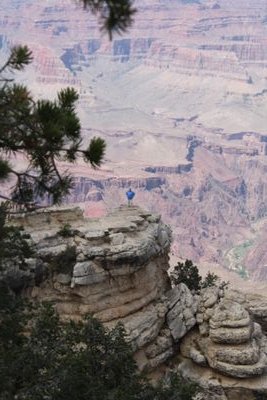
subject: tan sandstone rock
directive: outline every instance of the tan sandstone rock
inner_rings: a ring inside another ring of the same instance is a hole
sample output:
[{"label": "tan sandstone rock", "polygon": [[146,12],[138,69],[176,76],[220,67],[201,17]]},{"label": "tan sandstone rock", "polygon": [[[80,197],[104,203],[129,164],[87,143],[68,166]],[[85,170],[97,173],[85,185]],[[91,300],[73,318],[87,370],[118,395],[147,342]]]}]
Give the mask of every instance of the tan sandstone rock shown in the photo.
[{"label": "tan sandstone rock", "polygon": [[[215,296],[211,296],[211,301],[207,303],[207,293],[214,295],[216,289],[210,289],[201,293],[198,314],[199,330],[195,329],[192,333],[187,335],[183,340],[181,346],[181,352],[184,357],[190,358],[197,364],[202,366],[207,365],[213,370],[225,375],[231,376],[237,378],[247,378],[255,376],[260,376],[266,372],[267,362],[266,354],[267,350],[266,344],[266,338],[262,333],[261,328],[258,324],[254,323],[249,313],[243,306],[244,301],[242,296],[234,296],[233,293],[226,293],[224,298],[217,297],[217,301],[214,302]],[[241,304],[233,299],[241,300]],[[209,307],[205,310],[205,304]]]},{"label": "tan sandstone rock", "polygon": [[[212,287],[201,290],[199,295],[193,295],[183,283],[171,289],[167,271],[169,267],[168,256],[171,239],[171,232],[168,226],[162,223],[159,215],[153,215],[136,207],[121,207],[102,219],[84,219],[79,209],[56,209],[34,212],[26,217],[23,224],[26,232],[30,233],[36,250],[36,256],[27,261],[28,269],[23,271],[11,265],[16,284],[27,286],[24,293],[32,298],[51,301],[55,306],[63,320],[73,319],[78,320],[89,312],[101,320],[108,327],[112,327],[119,321],[124,324],[128,339],[132,345],[140,369],[151,371],[177,354],[179,342],[181,356],[194,364],[199,374],[198,365],[219,377],[230,377],[242,387],[239,380],[258,379],[265,376],[267,361],[266,357],[267,351],[266,337],[262,333],[261,325],[255,321],[264,322],[267,314],[266,302],[256,296],[252,298],[236,291]],[[62,227],[67,224],[71,225],[67,235],[62,234]],[[23,218],[15,218],[15,223],[22,224]]]},{"label": "tan sandstone rock", "polygon": [[[89,312],[109,326],[113,326],[119,321],[123,322],[130,342],[134,350],[146,348],[145,356],[147,359],[146,368],[152,368],[168,359],[173,353],[173,340],[168,329],[165,325],[165,317],[169,307],[167,296],[162,301],[162,297],[170,288],[170,282],[167,273],[169,267],[168,256],[171,240],[171,232],[168,226],[162,223],[159,215],[153,215],[136,207],[121,207],[105,217],[98,219],[85,219],[79,209],[70,210],[64,207],[62,211],[53,209],[42,212],[32,212],[24,221],[25,231],[30,233],[34,242],[39,263],[46,263],[48,274],[42,282],[27,289],[27,294],[35,298],[52,301],[63,319],[78,319]],[[60,262],[68,248],[74,249],[75,260],[69,266]],[[187,299],[186,325],[190,324],[194,314],[189,312],[191,304]],[[59,232],[65,224],[70,224],[69,233],[64,236]],[[19,224],[23,221],[19,218],[14,221]],[[187,298],[191,296],[187,289]]]}]

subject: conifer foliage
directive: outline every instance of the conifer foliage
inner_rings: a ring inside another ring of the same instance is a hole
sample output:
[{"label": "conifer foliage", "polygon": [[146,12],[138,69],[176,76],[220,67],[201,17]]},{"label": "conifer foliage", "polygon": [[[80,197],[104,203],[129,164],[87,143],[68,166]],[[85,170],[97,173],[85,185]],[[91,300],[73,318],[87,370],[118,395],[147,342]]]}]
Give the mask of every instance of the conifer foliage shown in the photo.
[{"label": "conifer foliage", "polygon": [[[94,168],[101,165],[105,152],[105,143],[103,139],[94,136],[87,149],[82,149],[81,127],[80,122],[75,110],[75,106],[78,99],[78,93],[72,88],[61,89],[55,100],[39,100],[35,101],[26,86],[14,82],[12,75],[15,71],[23,70],[32,60],[32,55],[27,46],[20,46],[12,49],[9,58],[0,70],[0,179],[13,178],[14,185],[11,195],[0,192],[0,198],[26,205],[37,199],[41,199],[48,196],[50,203],[59,203],[64,196],[68,194],[72,186],[72,176],[66,171],[59,170],[58,162],[65,161],[72,163],[81,157]],[[10,156],[19,156],[26,161],[26,167],[22,170],[15,168],[9,160]]]},{"label": "conifer foliage", "polygon": [[[32,60],[32,54],[27,46],[19,46],[13,48],[9,57],[4,65],[0,69],[0,181],[13,177],[14,186],[11,195],[4,193],[0,190],[0,198],[28,206],[36,199],[41,199],[48,196],[50,203],[59,203],[72,187],[72,176],[66,171],[59,170],[58,161],[75,162],[80,156],[93,167],[101,166],[105,152],[105,141],[97,136],[92,139],[87,149],[82,149],[81,129],[80,122],[74,108],[78,99],[78,93],[72,88],[62,89],[55,100],[41,100],[35,101],[27,87],[23,85],[14,83],[12,72],[23,70]],[[136,11],[131,0],[78,0],[84,7],[99,17],[101,28],[112,38],[113,33],[123,33],[133,24],[133,17]],[[9,160],[10,155],[26,157],[27,165],[24,170],[19,170],[13,167]]]},{"label": "conifer foliage", "polygon": [[133,17],[136,12],[136,10],[133,5],[133,0],[81,0],[85,8],[98,15],[100,19],[101,29],[107,32],[112,39],[112,33],[123,33],[132,25],[133,21]]},{"label": "conifer foliage", "polygon": [[186,284],[189,289],[192,290],[199,291],[201,287],[201,281],[202,279],[199,273],[197,266],[194,265],[192,261],[187,259],[184,263],[178,262],[174,269],[172,276],[172,282],[174,286],[178,285],[182,283]]},{"label": "conifer foliage", "polygon": [[171,274],[171,280],[173,285],[176,286],[180,284],[180,283],[184,283],[190,290],[198,294],[202,288],[203,289],[210,287],[216,286],[222,289],[227,289],[230,282],[221,281],[221,278],[213,272],[208,271],[203,280],[200,274],[198,267],[190,260],[186,259],[185,263],[178,262]]},{"label": "conifer foliage", "polygon": [[138,370],[133,358],[131,348],[125,337],[125,331],[122,325],[118,325],[110,330],[105,329],[101,323],[89,315],[79,322],[61,322],[51,305],[47,304],[33,306],[12,295],[6,287],[0,287],[0,374],[1,378],[0,387],[0,400],[90,400],[192,400],[199,388],[190,382],[182,380],[178,375],[171,375],[167,382],[160,383],[155,387],[151,386]]},{"label": "conifer foliage", "polygon": [[[25,259],[32,256],[34,252],[32,248],[29,244],[29,235],[24,232],[22,228],[6,225],[7,214],[5,204],[1,204],[0,207],[0,274],[5,268],[7,262],[8,265],[8,260],[11,261],[11,259],[14,266],[16,264],[23,267],[25,264]],[[0,281],[3,280],[1,276]]]}]

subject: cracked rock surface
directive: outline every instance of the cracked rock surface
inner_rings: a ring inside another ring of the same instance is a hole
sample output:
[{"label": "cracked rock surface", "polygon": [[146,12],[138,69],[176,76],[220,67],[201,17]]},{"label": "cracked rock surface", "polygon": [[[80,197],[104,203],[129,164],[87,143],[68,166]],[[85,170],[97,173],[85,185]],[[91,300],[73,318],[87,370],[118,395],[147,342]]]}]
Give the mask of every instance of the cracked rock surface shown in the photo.
[{"label": "cracked rock surface", "polygon": [[[218,288],[211,287],[201,293],[198,307],[197,320],[200,326],[184,338],[181,349],[183,355],[190,358],[197,364],[203,366],[207,366],[225,375],[237,378],[249,378],[255,376],[259,376],[266,372],[267,362],[267,342],[260,325],[254,321],[249,313],[240,301],[239,296],[233,296],[231,292],[226,291],[225,295],[220,297],[220,292]],[[207,302],[208,297],[211,301]]]},{"label": "cracked rock surface", "polygon": [[[106,324],[107,328],[121,321],[124,325],[129,339],[135,352],[143,351],[143,368],[154,368],[173,355],[173,339],[165,321],[166,314],[168,310],[168,298],[163,295],[171,289],[167,271],[169,267],[168,256],[171,240],[171,229],[162,222],[160,216],[152,214],[137,207],[120,207],[105,217],[96,219],[86,219],[79,208],[70,209],[65,207],[60,209],[49,209],[32,213],[24,218],[18,217],[11,223],[23,224],[26,232],[31,234],[39,264],[45,266],[47,272],[43,280],[36,284],[33,269],[31,282],[23,291],[32,298],[50,301],[54,304],[62,319],[73,319],[77,320],[89,312]],[[185,286],[184,290],[190,298],[190,293]]]}]

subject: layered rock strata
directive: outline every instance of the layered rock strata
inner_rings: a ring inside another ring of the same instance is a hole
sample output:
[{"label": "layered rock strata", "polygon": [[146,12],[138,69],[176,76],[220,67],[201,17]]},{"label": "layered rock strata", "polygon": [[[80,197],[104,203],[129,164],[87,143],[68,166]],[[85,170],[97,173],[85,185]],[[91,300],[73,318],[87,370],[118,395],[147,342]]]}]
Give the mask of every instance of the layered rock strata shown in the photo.
[{"label": "layered rock strata", "polygon": [[[195,314],[197,306],[188,288],[182,284],[172,291],[167,273],[171,233],[169,227],[162,223],[159,215],[154,215],[135,207],[121,207],[102,219],[84,219],[80,209],[45,210],[32,213],[26,216],[13,218],[12,224],[23,225],[26,232],[31,234],[36,256],[26,261],[29,267],[27,271],[21,271],[18,265],[14,267],[17,271],[12,270],[13,282],[14,276],[26,278],[19,281],[28,287],[23,290],[31,298],[50,301],[54,304],[62,319],[78,319],[89,312],[110,327],[119,321],[123,322],[140,368],[152,369],[167,360],[174,354],[175,343],[196,324]],[[37,273],[42,270],[42,279],[36,279]]]},{"label": "layered rock strata", "polygon": [[181,351],[184,356],[189,357],[197,364],[210,367],[214,370],[229,376],[241,378],[245,378],[262,375],[266,370],[267,360],[266,356],[267,352],[267,344],[266,339],[259,324],[253,321],[251,316],[244,306],[238,302],[239,298],[234,298],[231,291],[224,294],[217,288],[209,288],[201,294],[198,308],[197,319],[199,325],[198,329],[185,337],[181,347]]},{"label": "layered rock strata", "polygon": [[[39,287],[35,286],[30,289],[32,297],[36,297],[53,301],[63,318],[78,318],[85,314],[90,312],[105,322],[122,318],[148,305],[153,301],[158,299],[170,287],[167,275],[168,263],[168,254],[171,234],[169,228],[160,221],[160,217],[143,212],[138,209],[129,209],[125,208],[118,210],[105,218],[97,220],[84,220],[76,211],[75,215],[76,221],[71,220],[71,229],[67,225],[70,220],[65,209],[63,212],[38,213],[32,214],[26,221],[25,230],[31,233],[39,261],[44,263],[47,270],[48,277]],[[31,230],[32,220],[35,226],[40,226],[41,230]],[[52,222],[61,214],[61,224]],[[69,259],[65,259],[65,255],[69,252]]]},{"label": "layered rock strata", "polygon": [[[24,294],[34,299],[52,301],[63,320],[79,319],[89,312],[102,321],[108,327],[112,327],[119,321],[123,323],[140,369],[150,371],[168,361],[174,356],[181,355],[183,360],[179,367],[185,373],[197,371],[199,377],[204,370],[206,374],[215,374],[219,380],[232,379],[230,386],[247,387],[247,380],[264,379],[267,365],[267,343],[260,324],[265,322],[266,304],[262,298],[216,287],[205,288],[198,294],[194,294],[182,283],[176,287],[171,288],[167,271],[169,267],[168,256],[171,239],[171,231],[161,220],[160,216],[144,211],[137,207],[120,207],[102,219],[86,219],[79,208],[52,209],[30,213],[26,216],[13,218],[10,223],[24,226],[25,232],[30,234],[35,255],[22,266],[12,260],[13,266],[5,275],[10,283],[15,282],[14,288],[23,290]],[[263,384],[259,386],[267,392],[267,386]]]},{"label": "layered rock strata", "polygon": [[228,297],[230,296],[238,299],[239,303],[241,304],[248,310],[254,321],[260,324],[265,335],[266,335],[267,331],[267,297],[263,296],[256,293],[242,293],[238,291],[233,291],[228,293]]}]

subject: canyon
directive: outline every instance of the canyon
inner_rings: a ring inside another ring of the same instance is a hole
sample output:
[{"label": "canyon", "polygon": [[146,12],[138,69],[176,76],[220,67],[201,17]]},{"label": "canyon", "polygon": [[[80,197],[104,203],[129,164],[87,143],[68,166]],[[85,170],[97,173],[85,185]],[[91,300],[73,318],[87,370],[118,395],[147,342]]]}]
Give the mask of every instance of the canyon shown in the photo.
[{"label": "canyon", "polygon": [[[53,98],[60,87],[73,86],[79,93],[78,112],[82,123],[85,146],[90,137],[99,135],[107,141],[106,161],[100,170],[92,170],[84,164],[61,166],[69,169],[75,177],[75,187],[65,203],[76,203],[84,209],[86,215],[93,217],[103,215],[116,206],[125,203],[125,192],[130,186],[136,193],[136,204],[152,211],[161,213],[165,222],[172,227],[173,241],[171,250],[173,263],[180,259],[190,258],[204,270],[209,269],[241,285],[259,285],[265,291],[267,276],[266,240],[267,222],[267,135],[266,130],[267,92],[267,1],[238,0],[234,2],[228,0],[136,1],[137,14],[132,28],[121,36],[115,36],[111,42],[99,29],[98,19],[70,0],[49,0],[44,4],[35,0],[2,0],[0,11],[0,62],[7,58],[10,46],[19,43],[27,44],[33,51],[34,61],[25,72],[19,73],[16,79],[27,84],[37,98],[44,96]],[[238,279],[226,271],[238,273]]]}]

